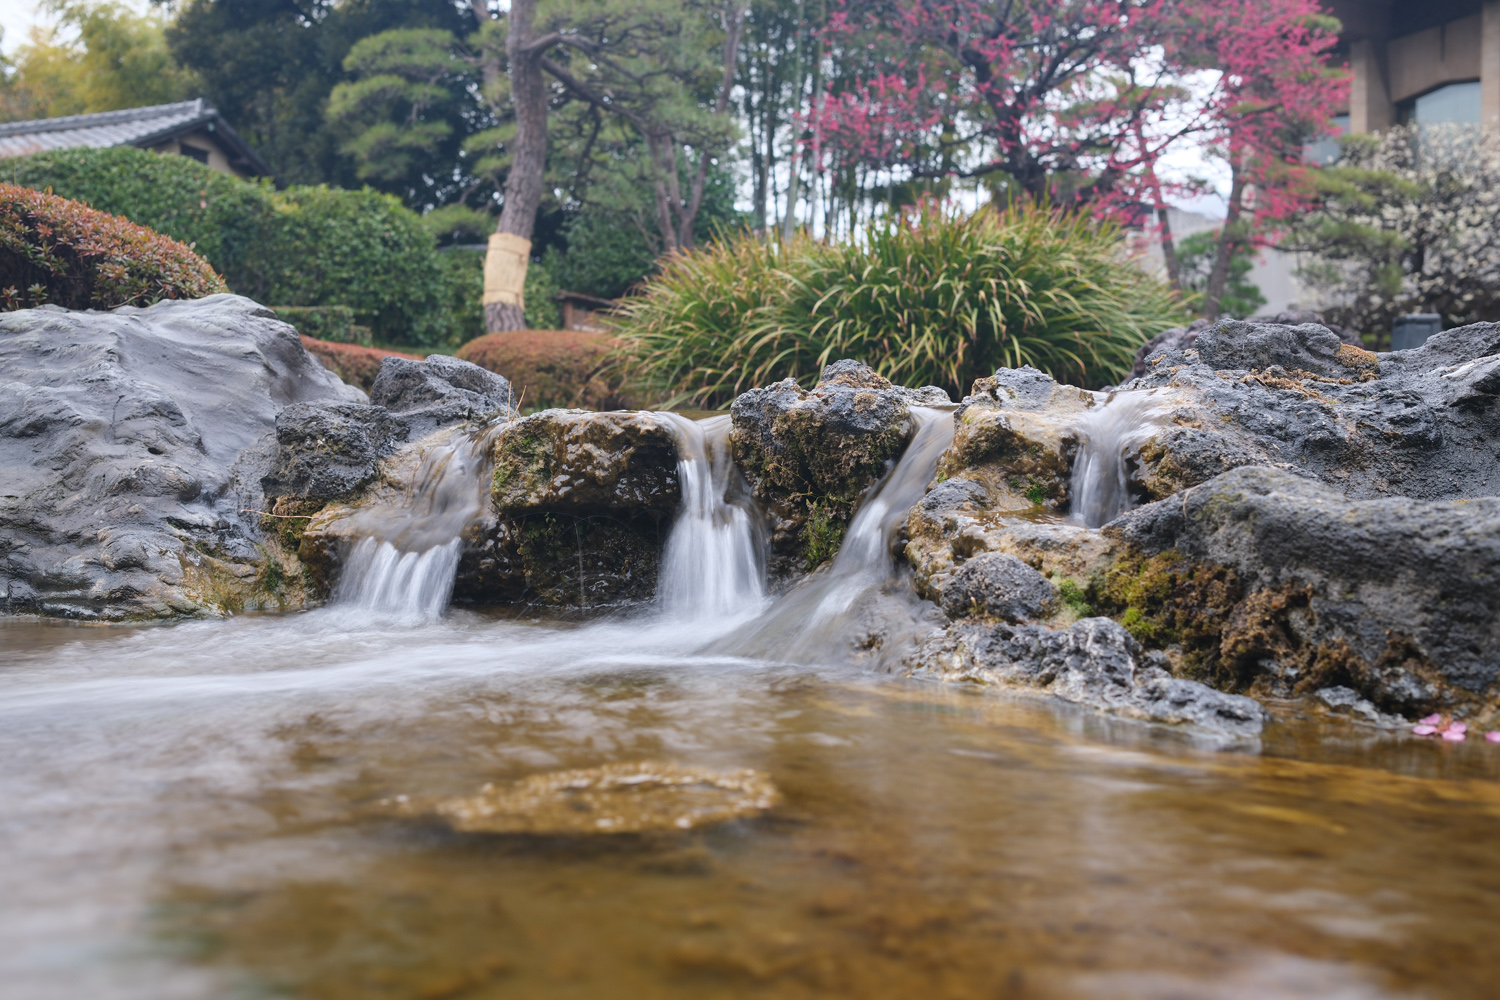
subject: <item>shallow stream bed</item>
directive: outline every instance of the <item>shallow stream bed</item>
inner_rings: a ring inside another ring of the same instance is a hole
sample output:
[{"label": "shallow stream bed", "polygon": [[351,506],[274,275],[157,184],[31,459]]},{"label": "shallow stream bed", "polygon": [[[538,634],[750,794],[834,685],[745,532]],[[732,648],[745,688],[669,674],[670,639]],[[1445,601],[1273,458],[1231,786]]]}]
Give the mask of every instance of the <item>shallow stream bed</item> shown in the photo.
[{"label": "shallow stream bed", "polygon": [[[89,628],[11,619],[0,625],[0,995],[19,997],[591,998],[1236,998],[1495,997],[1500,987],[1500,746],[1429,742],[1282,714],[1258,744],[1215,750],[1177,734],[1031,697],[906,681],[849,667],[807,667],[694,654],[733,622],[686,626],[656,617],[565,623],[456,612],[427,625],[382,625],[365,612],[333,610],[140,628]],[[648,759],[768,774],[785,797],[768,815],[689,833],[552,837],[455,833],[436,822],[388,816],[377,804],[390,795],[455,795],[540,772]]]}]

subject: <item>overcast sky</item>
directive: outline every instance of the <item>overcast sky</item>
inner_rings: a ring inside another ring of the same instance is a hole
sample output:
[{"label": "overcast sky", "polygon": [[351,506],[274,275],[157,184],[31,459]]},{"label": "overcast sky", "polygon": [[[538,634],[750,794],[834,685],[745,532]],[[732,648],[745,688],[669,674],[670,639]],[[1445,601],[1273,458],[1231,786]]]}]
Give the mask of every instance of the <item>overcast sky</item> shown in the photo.
[{"label": "overcast sky", "polygon": [[31,25],[35,22],[35,0],[0,0],[0,27],[4,28],[3,48],[6,53],[14,51],[15,47],[25,38]]}]

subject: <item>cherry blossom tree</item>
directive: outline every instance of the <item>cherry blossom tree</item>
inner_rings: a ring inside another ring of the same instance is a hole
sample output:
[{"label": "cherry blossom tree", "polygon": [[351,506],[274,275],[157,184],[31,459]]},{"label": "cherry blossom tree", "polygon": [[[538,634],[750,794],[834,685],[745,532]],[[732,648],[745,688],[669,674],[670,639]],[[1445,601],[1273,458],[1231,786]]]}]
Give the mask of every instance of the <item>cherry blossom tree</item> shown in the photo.
[{"label": "cherry blossom tree", "polygon": [[[1344,74],[1328,65],[1339,25],[1310,0],[845,0],[822,35],[829,59],[868,68],[836,84],[806,114],[816,158],[834,155],[875,169],[902,170],[911,178],[987,177],[1013,194],[1085,206],[1096,213],[1136,221],[1149,210],[1163,227],[1169,198],[1195,190],[1195,181],[1168,181],[1159,166],[1166,152],[1186,142],[1199,142],[1227,161],[1231,178],[1228,208],[1204,305],[1215,316],[1235,249],[1268,241],[1312,194],[1300,153],[1305,142],[1326,133],[1348,87]],[[1169,265],[1173,258],[1170,232],[1162,232]]]}]

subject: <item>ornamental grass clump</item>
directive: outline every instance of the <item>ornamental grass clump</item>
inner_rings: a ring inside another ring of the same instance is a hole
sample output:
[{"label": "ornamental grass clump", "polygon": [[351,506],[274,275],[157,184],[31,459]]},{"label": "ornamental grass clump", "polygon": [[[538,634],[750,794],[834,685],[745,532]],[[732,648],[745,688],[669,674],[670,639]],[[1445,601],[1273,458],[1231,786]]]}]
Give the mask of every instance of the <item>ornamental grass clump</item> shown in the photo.
[{"label": "ornamental grass clump", "polygon": [[72,309],[110,309],[125,305],[144,306],[163,299],[191,299],[227,290],[210,265],[187,246],[147,228],[57,196],[9,184],[0,184],[0,308],[7,311],[50,303]]},{"label": "ornamental grass clump", "polygon": [[661,404],[718,407],[748,388],[788,377],[810,387],[825,363],[845,357],[863,361],[899,385],[937,384],[960,398],[974,380],[1002,367],[1031,365],[1064,382],[1093,387],[1116,382],[1126,374],[1141,343],[1187,317],[1164,282],[1144,272],[1126,251],[1121,230],[1111,225],[1049,208],[1015,207],[963,216],[931,206],[871,224],[855,242],[833,247],[801,237],[782,243],[743,235],[673,259],[625,307],[620,330],[637,382],[656,394]]}]

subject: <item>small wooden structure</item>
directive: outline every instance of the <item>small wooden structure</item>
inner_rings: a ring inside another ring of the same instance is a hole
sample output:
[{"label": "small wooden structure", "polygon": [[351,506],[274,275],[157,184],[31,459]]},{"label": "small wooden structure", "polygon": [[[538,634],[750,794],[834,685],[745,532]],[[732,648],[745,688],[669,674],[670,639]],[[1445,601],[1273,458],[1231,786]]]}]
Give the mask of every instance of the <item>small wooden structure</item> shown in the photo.
[{"label": "small wooden structure", "polygon": [[563,329],[587,332],[608,332],[610,328],[608,316],[618,305],[616,300],[604,299],[569,291],[559,291],[553,297],[561,306],[561,325]]}]

